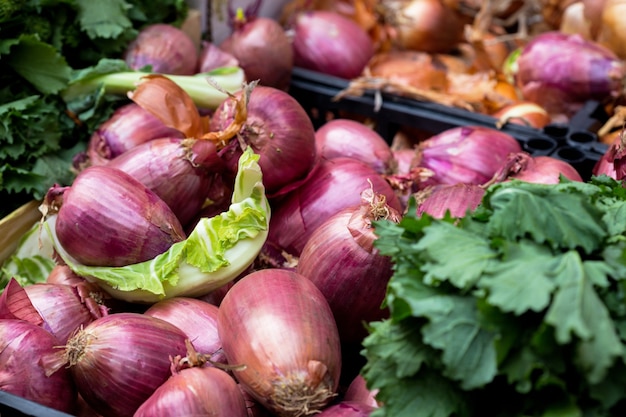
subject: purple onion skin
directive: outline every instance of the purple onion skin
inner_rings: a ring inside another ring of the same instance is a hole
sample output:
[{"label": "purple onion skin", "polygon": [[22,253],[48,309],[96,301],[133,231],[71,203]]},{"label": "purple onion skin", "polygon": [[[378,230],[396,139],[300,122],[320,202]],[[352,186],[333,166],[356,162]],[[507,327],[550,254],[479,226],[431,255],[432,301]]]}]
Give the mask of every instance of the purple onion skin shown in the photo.
[{"label": "purple onion skin", "polygon": [[192,39],[182,30],[172,25],[161,23],[148,25],[140,31],[138,35],[128,46],[123,56],[125,61],[132,70],[140,70],[148,65],[152,66],[152,72],[157,73],[176,75],[192,75],[196,73],[198,61],[198,52]]},{"label": "purple onion skin", "polygon": [[393,273],[391,259],[378,253],[372,246],[375,237],[372,229],[368,229],[364,222],[364,215],[359,205],[341,210],[330,217],[314,230],[303,249],[300,255],[296,271],[311,280],[325,296],[334,315],[342,342],[360,342],[368,333],[363,323],[380,320],[388,316],[388,310],[380,308],[386,293],[388,282]]},{"label": "purple onion skin", "polygon": [[541,105],[551,114],[561,114],[571,117],[586,100],[601,100],[617,96],[622,89],[623,79],[626,74],[624,63],[609,49],[595,42],[588,40],[577,34],[566,34],[559,32],[547,32],[536,36],[524,46],[517,62],[516,82],[524,98]]},{"label": "purple onion skin", "polygon": [[187,337],[182,330],[163,320],[138,313],[123,312],[108,315],[92,322],[68,341],[68,347],[74,360],[70,361],[69,368],[80,394],[88,405],[104,417],[132,417],[134,413],[171,375],[171,364],[170,357],[184,357],[187,353],[185,342]]},{"label": "purple onion skin", "polygon": [[[302,180],[310,173],[316,162],[315,130],[311,120],[302,106],[288,93],[272,87],[257,85],[250,94],[247,120],[240,133],[245,142],[249,145],[260,155],[259,164],[263,173],[263,183],[269,196],[283,193],[285,189]],[[232,123],[235,112],[235,104],[233,100],[225,100],[218,108],[212,118],[211,125],[214,130],[223,130]],[[242,152],[238,141],[234,138],[220,153],[232,172],[236,172],[238,160]]]},{"label": "purple onion skin", "polygon": [[44,365],[46,357],[51,357],[57,354],[60,343],[56,337],[41,327],[27,321],[12,319],[0,319],[0,391],[4,391],[47,407],[67,413],[73,413],[77,403],[77,392],[68,368],[62,367],[48,377]]},{"label": "purple onion skin", "polygon": [[421,193],[423,199],[418,202],[417,211],[418,217],[425,213],[433,217],[441,219],[448,213],[453,217],[457,218],[464,217],[468,211],[475,210],[480,203],[485,192],[485,189],[478,185],[457,183],[459,184],[442,184],[424,189]]},{"label": "purple onion skin", "polygon": [[174,297],[169,299],[160,301],[154,304],[147,309],[144,314],[164,320],[180,328],[187,336],[198,353],[211,355],[210,359],[214,362],[227,363],[221,348],[221,342],[217,330],[217,323],[218,307],[208,302],[199,299],[184,297]]},{"label": "purple onion skin", "polygon": [[239,387],[234,379],[224,371],[216,368],[189,368],[184,369],[167,380],[138,408],[133,417],[178,416],[213,416],[236,417],[248,417],[247,407]]},{"label": "purple onion skin", "polygon": [[376,408],[368,404],[352,401],[342,401],[325,409],[316,416],[323,417],[368,417]]},{"label": "purple onion skin", "polygon": [[294,62],[296,66],[347,79],[351,79],[360,75],[367,64],[374,54],[373,43],[366,31],[355,22],[335,12],[322,10],[302,12],[298,15],[293,26],[294,34],[293,40]]},{"label": "purple onion skin", "polygon": [[361,203],[361,191],[371,187],[367,180],[371,181],[375,193],[385,195],[388,205],[399,212],[403,211],[401,203],[394,191],[386,180],[369,166],[363,162],[352,158],[341,157],[330,160],[322,159],[306,180],[301,186],[285,195],[274,203],[268,238],[266,245],[271,247],[266,251],[271,252],[275,249],[286,252],[294,256],[299,256],[306,243],[315,229],[321,225],[325,220],[340,210],[357,205]]},{"label": "purple onion skin", "polygon": [[205,41],[201,41],[201,48],[199,60],[199,72],[201,73],[210,71],[219,68],[223,67],[240,66],[239,61],[230,53],[225,51],[218,46],[211,42]]},{"label": "purple onion skin", "polygon": [[135,178],[158,195],[172,210],[178,218],[182,225],[186,225],[197,216],[208,196],[209,189],[213,181],[212,174],[224,170],[225,166],[218,155],[216,147],[213,142],[206,140],[183,139],[177,138],[160,138],[138,145],[115,158],[110,161],[108,166],[122,170]]},{"label": "purple onion skin", "polygon": [[371,128],[358,121],[347,119],[333,119],[318,128],[316,132],[317,155],[330,159],[337,157],[350,157],[365,162],[381,174],[387,174],[393,172],[395,159],[390,146],[381,135]]},{"label": "purple onion skin", "polygon": [[99,126],[97,130],[93,133],[88,144],[87,154],[89,165],[102,165],[119,155],[140,144],[160,137],[184,137],[181,132],[173,128],[168,127],[155,116],[135,103],[131,102],[116,109],[110,118]]},{"label": "purple onion skin", "polygon": [[255,16],[242,23],[235,22],[233,31],[218,47],[234,56],[243,70],[247,81],[259,80],[260,85],[272,87],[286,91],[290,84],[292,71],[294,63],[293,51],[290,39],[285,31],[277,21],[271,18]]},{"label": "purple onion skin", "polygon": [[179,220],[166,203],[153,192],[127,173],[108,166],[94,166],[85,169],[76,177],[71,187],[62,187],[54,186],[47,192],[46,201],[62,199],[56,223],[56,231],[59,241],[65,250],[81,264],[94,266],[122,266],[148,260],[166,251],[172,244],[185,239],[185,234]]},{"label": "purple onion skin", "polygon": [[99,289],[88,283],[72,286],[61,284],[36,283],[24,286],[24,290],[35,308],[44,320],[42,327],[54,334],[62,345],[66,343],[68,339],[76,330],[102,316],[108,314],[108,310],[104,305],[100,306],[96,303],[97,294],[93,293],[95,298],[91,298],[91,293],[81,293],[81,288],[88,292],[90,288],[98,291]]},{"label": "purple onion skin", "polygon": [[422,167],[433,171],[434,175],[427,180],[420,183],[419,188],[437,184],[451,184],[464,183],[481,185],[492,179],[509,154],[523,151],[515,138],[508,134],[492,128],[477,126],[465,126],[448,129],[419,143],[414,166]]},{"label": "purple onion skin", "polygon": [[357,374],[348,386],[344,395],[343,400],[346,401],[355,402],[369,405],[374,408],[378,408],[379,405],[376,399],[377,389],[369,389],[367,386],[367,382],[361,374]]}]

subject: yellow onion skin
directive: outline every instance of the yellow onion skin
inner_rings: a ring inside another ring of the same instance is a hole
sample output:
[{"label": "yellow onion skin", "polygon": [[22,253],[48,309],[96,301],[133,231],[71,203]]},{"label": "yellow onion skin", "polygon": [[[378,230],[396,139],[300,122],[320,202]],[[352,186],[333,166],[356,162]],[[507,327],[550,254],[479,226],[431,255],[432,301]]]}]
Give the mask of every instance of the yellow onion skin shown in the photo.
[{"label": "yellow onion skin", "polygon": [[190,36],[180,29],[172,25],[163,23],[158,23],[144,27],[129,45],[124,53],[123,58],[130,68],[134,70],[140,70],[147,66],[152,66],[152,72],[173,75],[192,75],[196,73],[198,64],[199,52]]},{"label": "yellow onion skin", "polygon": [[217,368],[205,367],[193,367],[179,371],[173,375],[159,387],[155,391],[134,413],[133,417],[180,416],[213,416],[236,417],[248,417],[247,407],[237,382],[225,371]]},{"label": "yellow onion skin", "polygon": [[46,358],[55,355],[60,344],[57,338],[40,326],[27,321],[15,319],[0,319],[0,391],[7,392],[50,408],[68,413],[73,413],[77,402],[77,394],[69,370],[64,366],[47,376]]},{"label": "yellow onion skin", "polygon": [[120,170],[105,165],[88,167],[77,176],[70,187],[52,186],[46,196],[46,204],[59,207],[56,228],[57,237],[65,250],[81,264],[95,266],[121,266],[146,261],[166,251],[172,244],[185,239],[185,233],[180,222],[169,206],[151,190],[130,175]]},{"label": "yellow onion skin", "polygon": [[294,417],[317,413],[336,397],[341,370],[341,348],[338,330],[331,310],[324,296],[309,279],[293,271],[275,268],[269,268],[252,272],[237,282],[225,296],[219,308],[218,321],[218,330],[226,358],[231,366],[240,365],[246,368],[233,370],[235,377],[246,391],[263,406],[279,417]]},{"label": "yellow onion skin", "polygon": [[[367,202],[341,210],[330,217],[314,230],[300,255],[296,271],[311,280],[325,296],[334,315],[342,343],[359,343],[368,333],[364,323],[380,320],[388,316],[388,310],[381,308],[386,292],[387,284],[393,273],[391,259],[380,254],[374,246],[376,238],[371,221],[377,220]],[[398,212],[396,220],[401,218]]]},{"label": "yellow onion skin", "polygon": [[69,339],[65,348],[65,354],[72,377],[76,384],[79,393],[91,408],[104,417],[132,417],[134,413],[171,375],[171,364],[170,357],[185,356],[187,352],[185,341],[187,337],[184,332],[175,326],[163,320],[138,313],[123,312],[108,315],[92,322]]}]

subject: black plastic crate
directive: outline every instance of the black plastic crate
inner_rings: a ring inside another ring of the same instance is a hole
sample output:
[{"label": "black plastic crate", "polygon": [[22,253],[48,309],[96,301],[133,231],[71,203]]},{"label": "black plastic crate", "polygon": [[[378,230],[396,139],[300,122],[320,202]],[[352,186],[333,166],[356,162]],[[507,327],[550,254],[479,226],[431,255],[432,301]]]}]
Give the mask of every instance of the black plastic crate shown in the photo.
[{"label": "black plastic crate", "polygon": [[600,104],[595,102],[587,103],[568,125],[551,124],[541,129],[510,123],[498,127],[498,121],[495,117],[437,103],[416,100],[383,93],[378,96],[373,92],[368,92],[360,96],[343,96],[336,100],[337,95],[348,87],[350,81],[300,68],[294,68],[289,93],[298,100],[308,113],[316,129],[330,119],[347,115],[358,116],[374,120],[377,132],[390,143],[397,132],[402,128],[414,128],[430,134],[435,134],[454,127],[476,125],[499,129],[517,139],[524,150],[534,156],[541,155],[553,156],[570,163],[576,168],[584,179],[590,178],[593,167],[597,161],[607,149],[607,145],[600,143],[595,133],[607,119]]},{"label": "black plastic crate", "polygon": [[0,390],[0,416],[5,417],[71,417],[71,415],[66,413],[49,408],[39,404]]}]

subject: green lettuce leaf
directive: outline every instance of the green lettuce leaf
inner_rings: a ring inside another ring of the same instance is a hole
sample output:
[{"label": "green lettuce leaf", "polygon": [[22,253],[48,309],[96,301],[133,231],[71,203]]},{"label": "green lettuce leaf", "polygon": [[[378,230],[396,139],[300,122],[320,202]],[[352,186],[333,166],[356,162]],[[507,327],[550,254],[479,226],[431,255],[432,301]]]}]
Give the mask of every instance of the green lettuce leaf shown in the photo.
[{"label": "green lettuce leaf", "polygon": [[66,252],[60,244],[55,233],[55,216],[51,216],[46,222],[46,226],[54,243],[55,249],[72,270],[90,280],[95,280],[116,298],[134,302],[153,302],[175,296],[196,296],[205,294],[233,280],[253,262],[266,240],[270,216],[270,207],[265,195],[261,171],[258,163],[259,155],[254,153],[251,148],[247,148],[240,158],[231,205],[227,211],[211,218],[202,218],[185,241],[174,243],[169,250],[149,261],[120,267],[97,267],[81,265]]}]

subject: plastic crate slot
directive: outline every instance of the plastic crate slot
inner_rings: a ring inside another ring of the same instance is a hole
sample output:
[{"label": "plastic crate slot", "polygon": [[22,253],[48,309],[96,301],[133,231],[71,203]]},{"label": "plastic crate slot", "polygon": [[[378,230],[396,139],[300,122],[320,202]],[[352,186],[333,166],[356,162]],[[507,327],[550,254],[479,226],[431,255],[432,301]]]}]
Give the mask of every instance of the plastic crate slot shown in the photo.
[{"label": "plastic crate slot", "polygon": [[529,138],[523,145],[524,150],[534,155],[549,155],[556,149],[558,145],[556,141],[550,138],[537,137],[535,138]]}]

